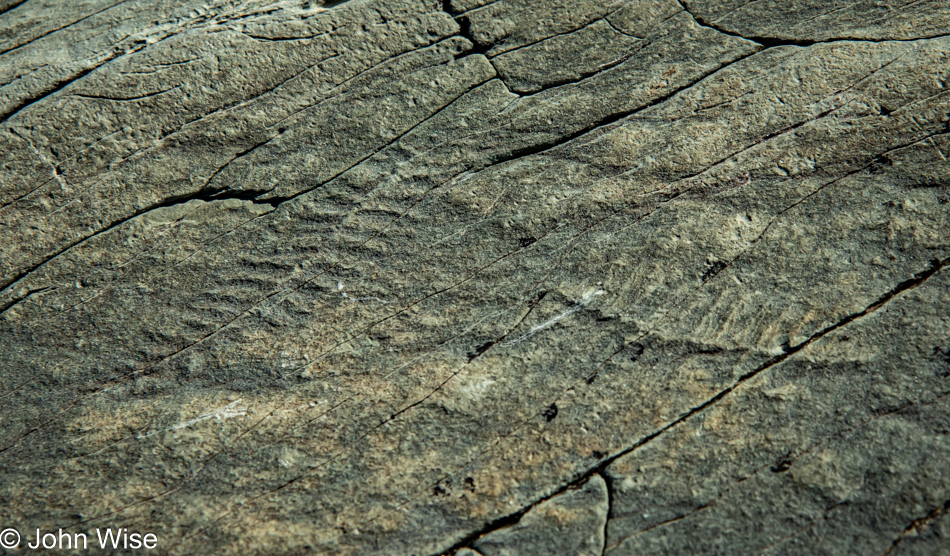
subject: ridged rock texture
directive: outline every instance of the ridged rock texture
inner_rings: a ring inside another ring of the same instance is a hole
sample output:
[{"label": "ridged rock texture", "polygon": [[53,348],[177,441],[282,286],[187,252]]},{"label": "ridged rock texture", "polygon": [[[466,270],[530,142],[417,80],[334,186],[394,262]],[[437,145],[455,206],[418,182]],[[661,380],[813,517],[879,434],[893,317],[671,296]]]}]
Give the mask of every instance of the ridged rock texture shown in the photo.
[{"label": "ridged rock texture", "polygon": [[932,554],[950,554],[950,6],[945,0],[349,0],[0,0],[0,528],[15,527],[32,544],[35,529],[85,533],[108,527],[155,533],[161,554]]}]

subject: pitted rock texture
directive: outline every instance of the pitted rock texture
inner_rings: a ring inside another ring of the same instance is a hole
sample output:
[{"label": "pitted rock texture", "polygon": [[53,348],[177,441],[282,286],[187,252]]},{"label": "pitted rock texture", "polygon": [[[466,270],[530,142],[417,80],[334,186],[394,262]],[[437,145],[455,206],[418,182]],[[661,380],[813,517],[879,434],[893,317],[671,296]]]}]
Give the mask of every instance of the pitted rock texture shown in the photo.
[{"label": "pitted rock texture", "polygon": [[5,0],[0,12],[0,527],[82,532],[108,527],[155,533],[164,554],[517,554],[537,550],[623,554],[945,554],[950,540],[950,9],[945,1],[416,0],[280,1]]}]

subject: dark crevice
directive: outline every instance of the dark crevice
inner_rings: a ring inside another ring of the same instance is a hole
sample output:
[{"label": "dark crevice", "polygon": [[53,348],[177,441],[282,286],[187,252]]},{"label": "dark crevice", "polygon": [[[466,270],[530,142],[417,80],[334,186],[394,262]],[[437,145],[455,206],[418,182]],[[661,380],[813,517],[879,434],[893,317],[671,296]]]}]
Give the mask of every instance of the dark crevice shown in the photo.
[{"label": "dark crevice", "polygon": [[613,479],[609,474],[604,473],[600,473],[601,478],[604,480],[606,486],[607,500],[607,512],[605,518],[602,532],[603,546],[601,552],[601,556],[605,556],[608,545],[608,539],[607,535],[608,531],[608,527],[613,511],[613,498],[615,490]]},{"label": "dark crevice", "polygon": [[480,530],[465,537],[450,548],[438,554],[454,554],[464,548],[472,549],[472,545],[482,537],[495,531],[515,525],[523,518],[526,513],[542,502],[548,500],[561,493],[568,490],[573,487],[578,485],[582,482],[580,481],[562,488],[557,492],[539,501],[535,504],[528,506],[517,512],[497,519],[492,521]]},{"label": "dark crevice", "polygon": [[[739,377],[733,384],[707,400],[684,413],[673,421],[652,433],[642,438],[631,446],[603,459],[594,466],[558,488],[549,495],[527,505],[516,512],[496,519],[466,536],[445,552],[452,553],[469,545],[479,538],[500,528],[516,523],[529,511],[540,504],[570,489],[580,486],[596,474],[607,476],[606,470],[613,462],[637,450],[695,415],[704,411],[724,398],[745,382],[765,371],[781,363],[823,337],[878,310],[900,294],[916,288],[950,264],[950,257],[942,259],[934,259],[928,268],[907,279],[882,295],[874,302],[861,311],[851,314],[815,333],[802,342],[788,348],[785,352],[770,359],[761,365]],[[913,523],[895,543],[895,545],[922,520],[928,521],[936,518],[933,511],[928,516]],[[680,516],[673,521],[681,519],[686,516]]]},{"label": "dark crevice", "polygon": [[621,29],[616,26],[608,19],[610,15],[614,15],[611,13],[601,19],[610,27],[615,31],[626,36],[639,40],[644,40],[644,37],[638,37],[627,32]]},{"label": "dark crevice", "polygon": [[472,351],[467,354],[468,361],[470,362],[478,358],[496,344],[497,342],[493,340],[485,343],[479,346]]},{"label": "dark crevice", "polygon": [[270,37],[268,36],[254,35],[246,33],[240,33],[243,35],[258,41],[265,42],[284,42],[295,41],[310,40],[329,35],[332,31],[331,32],[321,33],[316,35],[296,37],[290,36],[283,37],[281,36],[276,36]]},{"label": "dark crevice", "polygon": [[272,139],[253,146],[238,154],[211,175],[202,189],[195,193],[175,196],[140,210],[96,232],[61,249],[41,262],[21,272],[5,283],[0,284],[0,291],[22,279],[42,266],[70,249],[97,236],[107,232],[140,215],[153,210],[172,206],[194,200],[213,201],[233,199],[248,200],[258,204],[267,204],[275,209],[283,203],[313,191],[332,181],[363,162],[390,147],[453,104],[460,98],[484,83],[478,83],[443,106],[379,149],[372,152],[338,173],[313,187],[286,196],[268,195],[272,190],[260,191],[232,191],[226,188],[214,189],[207,187],[215,176],[232,161],[267,143]]},{"label": "dark crevice", "polygon": [[[270,196],[265,199],[260,199],[270,191],[231,192],[227,190],[203,190],[195,194],[176,197],[150,207],[124,219],[95,234],[77,242],[53,255],[31,269],[22,273],[0,288],[5,288],[9,285],[16,282],[69,249],[107,231],[116,227],[140,214],[163,207],[179,204],[193,200],[203,200],[208,201],[234,199],[250,200],[256,203],[268,204],[276,208],[282,203],[305,194],[316,189],[338,177],[364,161],[399,141],[403,137],[445,109],[468,92],[482,84],[480,83],[460,95],[428,117],[418,123],[378,151],[374,151],[348,168],[313,188],[302,191],[286,197]],[[193,346],[204,341],[228,326],[233,322],[244,315],[252,308],[257,305],[260,301],[250,308],[232,319],[210,334],[195,342],[167,356],[158,363],[161,363],[174,357]],[[261,301],[265,300],[281,292],[278,290],[264,297]],[[543,299],[544,293],[535,301],[535,305]],[[41,426],[25,433],[29,434],[43,426]],[[431,295],[436,295],[442,292],[437,292]]]},{"label": "dark crevice", "polygon": [[0,10],[0,15],[2,15],[20,6],[28,1],[29,0],[20,0],[17,2],[15,2],[11,5],[1,11]]},{"label": "dark crevice", "polygon": [[[120,225],[126,221],[151,210],[185,202],[192,199],[209,200],[223,200],[229,198],[234,198],[269,204],[275,208],[285,202],[310,192],[333,180],[375,154],[374,152],[345,170],[316,186],[287,196],[269,196],[265,199],[258,199],[270,191],[230,192],[223,190],[203,191],[190,196],[184,196],[170,199],[134,214],[110,226],[59,251],[42,262],[18,274],[8,282],[0,285],[1,290],[20,280],[41,266],[74,246]],[[633,110],[613,114],[567,136],[554,141],[518,150],[511,154],[494,158],[489,163],[475,171],[480,172],[494,166],[523,157],[542,153],[567,143],[599,127],[608,125],[668,100],[680,92],[694,86],[711,75],[729,66],[739,62],[760,52],[760,50],[742,56],[705,73],[697,79],[688,83],[649,103]],[[388,146],[393,144],[416,128],[421,122],[391,142]]]},{"label": "dark crevice", "polygon": [[755,35],[744,35],[724,28],[691,11],[688,0],[678,0],[678,2],[689,15],[695,20],[698,25],[711,29],[723,34],[757,43],[766,47],[785,46],[792,46],[807,47],[815,44],[848,41],[877,43],[884,42],[909,42],[946,37],[950,35],[946,33],[928,36],[905,39],[890,38],[884,39],[857,37],[835,37],[817,40],[781,38]]},{"label": "dark crevice", "polygon": [[[282,129],[279,129],[277,134],[266,140],[256,144],[237,153],[221,166],[212,172],[204,183],[203,190],[209,189],[210,185],[214,178],[232,163],[237,160],[245,156],[266,145],[281,135],[286,130]],[[255,194],[259,195],[263,195],[266,191]]]},{"label": "dark crevice", "polygon": [[140,210],[87,237],[73,243],[61,249],[41,262],[19,273],[10,280],[0,285],[1,290],[20,280],[51,260],[68,250],[96,236],[122,225],[123,223],[149,211],[179,204],[193,200],[201,200],[208,201],[234,199],[248,200],[261,204],[268,204],[275,208],[285,202],[310,192],[329,182],[385,149],[391,146],[413,131],[452,104],[471,90],[484,83],[480,83],[466,91],[432,114],[424,119],[383,147],[371,153],[332,177],[311,188],[285,196],[269,195],[265,198],[261,198],[273,190],[234,192],[226,188],[210,190],[207,186],[220,171],[234,160],[267,143],[272,139],[253,146],[237,155],[212,174],[205,183],[206,187],[196,193],[192,194],[175,196]]},{"label": "dark crevice", "polygon": [[[636,113],[666,101],[680,92],[693,86],[707,77],[728,66],[738,62],[757,53],[752,52],[704,73],[698,78],[676,89],[665,95],[635,109],[609,115],[562,138],[538,145],[517,150],[508,155],[493,158],[483,169],[523,157],[542,153],[567,143],[597,128],[609,125]],[[205,190],[190,196],[174,197],[144,209],[84,239],[65,247],[40,263],[20,273],[7,283],[0,285],[1,289],[21,279],[47,262],[74,246],[120,225],[126,221],[151,210],[185,202],[192,199],[209,200],[221,200],[227,198],[236,198],[267,203],[274,207],[313,190],[312,188],[284,197],[270,196],[265,200],[257,199],[268,192],[227,193],[221,190]],[[22,104],[7,115],[6,119],[27,106],[58,91],[77,79],[99,67],[97,66],[84,71],[45,94]],[[460,34],[478,47],[476,42],[471,37],[467,18],[462,18]],[[392,142],[397,141],[418,126],[418,124]],[[323,183],[331,181],[338,176],[334,176]],[[480,48],[486,49],[490,46],[484,45]]]},{"label": "dark crevice", "polygon": [[466,16],[462,16],[455,19],[459,26],[458,35],[463,37],[470,41],[473,45],[473,48],[466,53],[467,55],[476,54],[486,54],[494,45],[490,43],[486,44],[481,43],[472,36],[470,19]]},{"label": "dark crevice", "polygon": [[211,190],[192,196],[184,201],[172,202],[166,206],[171,206],[193,200],[201,200],[207,202],[233,200],[251,201],[255,204],[268,205],[275,209],[281,202],[281,198],[277,197],[266,199],[259,199],[259,197],[267,193],[267,191],[239,191],[237,192],[225,189],[221,190]]},{"label": "dark crevice", "polygon": [[257,198],[267,193],[267,191],[233,191],[226,189],[204,189],[193,194],[173,196],[161,202],[140,210],[133,215],[125,218],[109,227],[91,236],[83,242],[110,229],[120,226],[125,222],[145,213],[159,209],[170,207],[196,200],[208,202],[231,200],[237,200],[250,201],[256,204],[269,205],[274,208],[280,203],[273,199],[261,200]]},{"label": "dark crevice", "polygon": [[52,288],[52,286],[45,286],[45,287],[33,289],[29,289],[27,293],[19,297],[13,299],[1,306],[0,307],[0,315],[6,312],[13,307],[26,300],[34,295],[48,290]]},{"label": "dark crevice", "polygon": [[86,99],[103,100],[119,102],[123,102],[136,101],[156,96],[181,88],[181,85],[180,85],[159,91],[131,97],[113,97],[101,95],[94,95],[79,93],[73,93],[72,96]]},{"label": "dark crevice", "polygon": [[186,65],[204,58],[198,57],[175,62],[159,63],[151,64],[150,67],[155,68],[150,71],[140,72],[122,72],[121,75],[146,75],[153,74],[165,68]]},{"label": "dark crevice", "polygon": [[451,0],[442,0],[442,10],[448,14],[453,17],[457,16],[461,13],[451,7]]},{"label": "dark crevice", "polygon": [[323,0],[318,2],[322,7],[327,8],[333,8],[345,3],[350,0]]},{"label": "dark crevice", "polygon": [[887,549],[883,552],[882,556],[887,556],[893,552],[901,543],[905,537],[918,533],[931,522],[937,519],[946,513],[950,512],[950,500],[947,500],[944,504],[931,511],[925,516],[915,520],[903,530]]},{"label": "dark crevice", "polygon": [[127,222],[141,215],[161,208],[165,208],[195,200],[201,200],[206,202],[227,200],[231,199],[248,200],[258,204],[266,204],[275,208],[282,201],[278,199],[258,200],[257,198],[267,192],[255,191],[248,191],[234,192],[226,190],[203,190],[193,194],[174,196],[163,201],[138,210],[132,214],[109,225],[93,234],[62,248],[39,263],[19,273],[9,280],[0,285],[0,290],[4,289],[24,278],[46,264],[73,248],[121,226]]}]

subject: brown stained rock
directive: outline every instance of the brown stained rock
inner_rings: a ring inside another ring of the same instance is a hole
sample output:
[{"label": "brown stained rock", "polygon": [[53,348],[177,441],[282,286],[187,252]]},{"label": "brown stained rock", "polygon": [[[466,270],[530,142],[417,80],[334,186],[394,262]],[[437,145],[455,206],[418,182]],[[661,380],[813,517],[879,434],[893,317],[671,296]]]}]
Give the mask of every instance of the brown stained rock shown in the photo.
[{"label": "brown stained rock", "polygon": [[158,534],[161,553],[431,554],[549,547],[548,553],[781,553],[940,554],[946,538],[950,372],[950,119],[948,9],[944,2],[730,2],[397,0],[50,3],[0,2],[0,529],[84,532],[110,527]]}]

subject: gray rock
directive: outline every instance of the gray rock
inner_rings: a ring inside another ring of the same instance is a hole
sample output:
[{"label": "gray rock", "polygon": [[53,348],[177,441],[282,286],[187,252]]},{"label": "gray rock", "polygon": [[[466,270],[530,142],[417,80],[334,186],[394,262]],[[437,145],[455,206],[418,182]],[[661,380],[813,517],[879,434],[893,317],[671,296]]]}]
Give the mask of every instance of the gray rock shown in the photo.
[{"label": "gray rock", "polygon": [[[942,2],[799,2],[412,0],[43,3],[0,2],[0,527],[82,532],[113,526],[157,534],[161,553],[462,554],[538,545],[615,553],[781,553],[940,554],[947,534],[950,365],[950,76],[950,9]],[[557,534],[548,521],[567,507],[578,509]]]},{"label": "gray rock", "polygon": [[532,508],[514,525],[496,530],[478,539],[472,546],[485,556],[508,556],[536,554],[602,555],[604,550],[604,526],[607,520],[609,500],[606,482],[600,475],[595,475],[578,490],[569,490],[553,497]]},{"label": "gray rock", "polygon": [[689,9],[703,23],[729,32],[778,40],[809,41],[829,41],[845,39],[864,40],[909,40],[946,35],[950,24],[950,17],[945,4],[937,0],[927,0],[894,6],[881,2],[854,2],[810,0],[791,2],[769,2],[753,6],[744,0],[684,0],[680,3]]}]

